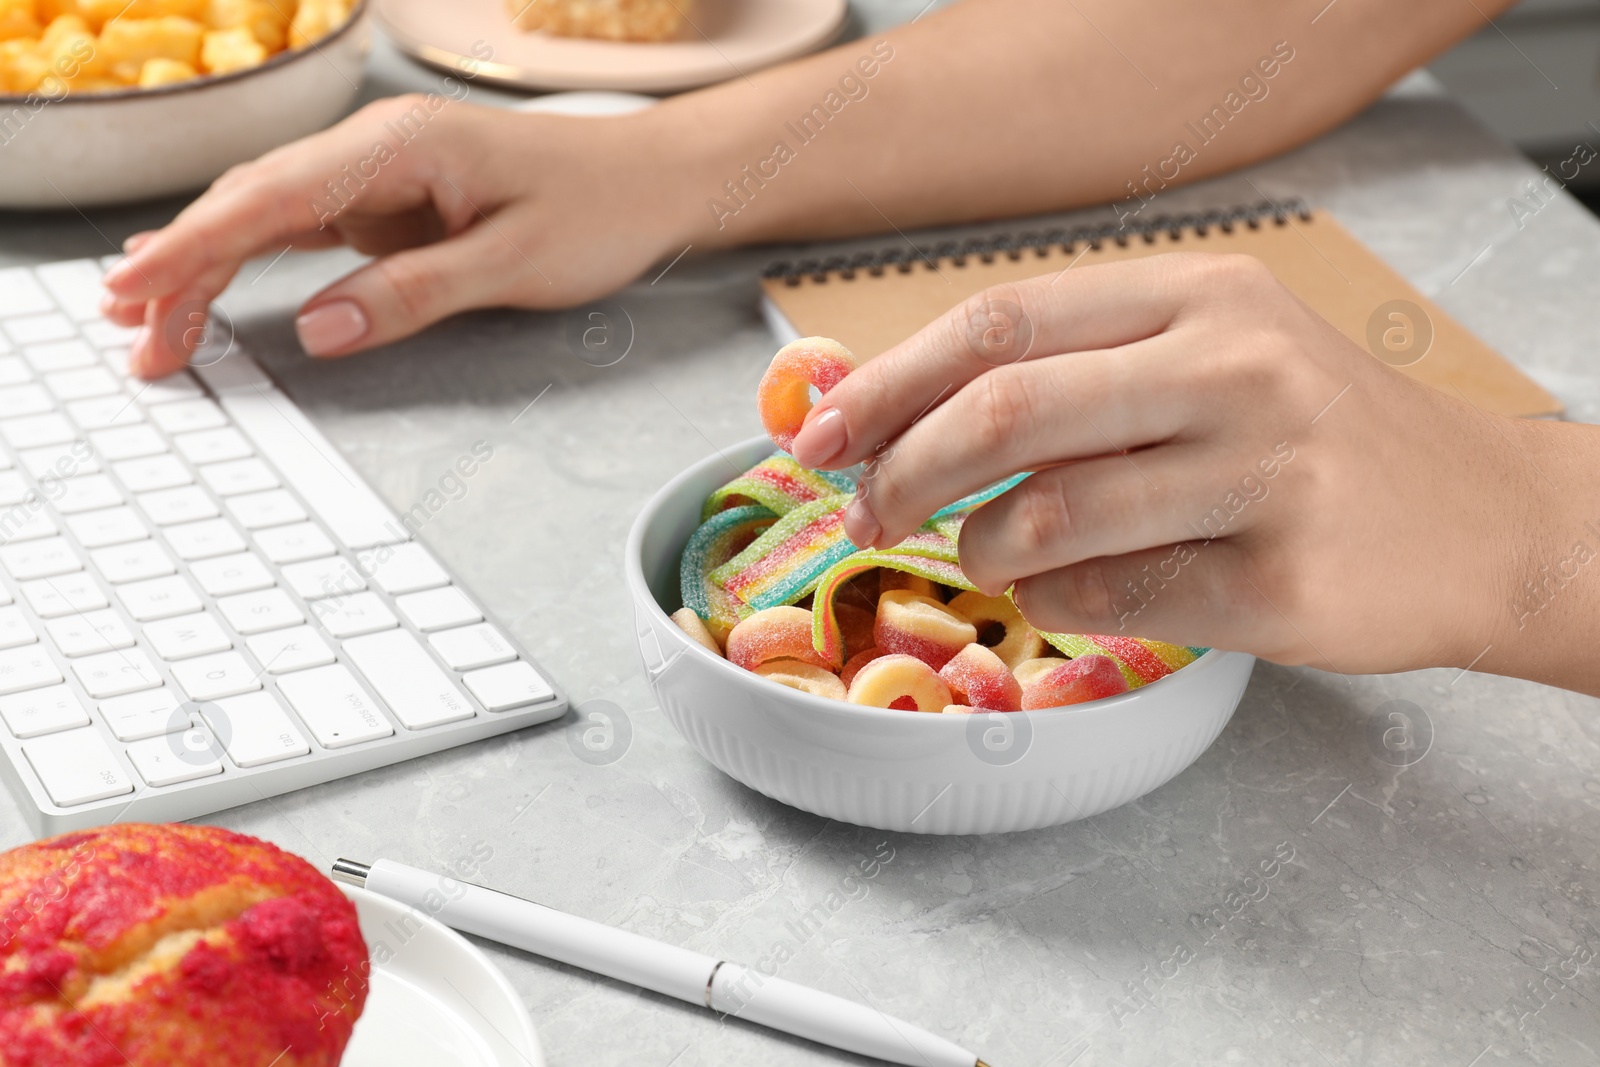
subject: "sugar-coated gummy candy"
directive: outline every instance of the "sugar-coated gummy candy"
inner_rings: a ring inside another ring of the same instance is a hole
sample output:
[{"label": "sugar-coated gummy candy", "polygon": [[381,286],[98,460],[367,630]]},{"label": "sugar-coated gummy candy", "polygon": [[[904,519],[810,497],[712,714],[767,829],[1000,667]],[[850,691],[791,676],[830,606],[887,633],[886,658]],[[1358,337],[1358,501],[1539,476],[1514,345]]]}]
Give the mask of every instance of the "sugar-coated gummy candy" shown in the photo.
[{"label": "sugar-coated gummy candy", "polygon": [[939,675],[949,686],[953,694],[972,707],[998,711],[1015,711],[1021,708],[1022,687],[1005,663],[990,649],[977,643],[967,645],[940,669]]},{"label": "sugar-coated gummy candy", "polygon": [[1023,687],[1022,706],[1025,711],[1067,706],[1100,699],[1128,691],[1129,686],[1118,663],[1110,657],[1102,655],[1087,655],[1072,660],[1035,678]]},{"label": "sugar-coated gummy candy", "polygon": [[730,560],[710,572],[711,581],[757,610],[790,603],[804,596],[831,566],[857,551],[844,532],[843,517],[852,495],[835,494],[792,509]]},{"label": "sugar-coated gummy candy", "polygon": [[977,634],[974,625],[949,611],[941,601],[900,590],[892,590],[880,596],[874,631],[875,644],[885,651],[913,656],[937,670],[968,645],[976,642]]},{"label": "sugar-coated gummy candy", "polygon": [[765,429],[776,446],[788,453],[811,407],[810,390],[813,386],[824,395],[859,365],[852,353],[836,341],[823,337],[807,337],[788,343],[777,352],[759,384],[757,398],[758,413]]},{"label": "sugar-coated gummy candy", "polygon": [[719,512],[702,523],[689,538],[680,560],[680,595],[683,606],[694,611],[719,640],[724,641],[732,626],[754,610],[711,580],[712,572],[742,551],[777,520],[777,516],[764,506],[751,505]]},{"label": "sugar-coated gummy candy", "polygon": [[792,606],[780,606],[759,611],[740,621],[729,633],[725,648],[726,657],[737,666],[751,670],[768,661],[778,659],[793,659],[826,669],[833,669],[837,664],[826,659],[812,648],[812,616],[810,610]]},{"label": "sugar-coated gummy candy", "polygon": [[874,646],[854,654],[843,666],[839,673],[840,680],[847,686],[852,682],[855,676],[863,666],[872,661],[888,654]]},{"label": "sugar-coated gummy candy", "polygon": [[711,493],[703,507],[702,521],[724,510],[740,506],[759,505],[780,516],[804,504],[839,493],[853,493],[857,487],[855,479],[842,472],[808,470],[785,452],[777,452]]},{"label": "sugar-coated gummy candy", "polygon": [[916,553],[893,550],[865,550],[857,552],[829,568],[818,580],[813,595],[814,647],[825,656],[836,656],[842,648],[842,639],[833,608],[841,586],[876,567],[882,575],[895,570],[919,575],[942,584],[964,589],[972,588],[955,559],[954,543],[946,541],[950,549],[949,556],[928,554],[923,544]]},{"label": "sugar-coated gummy candy", "polygon": [[1036,678],[1069,661],[1063,657],[1051,657],[1047,656],[1026,660],[1016,666],[1013,670],[1013,674],[1021,685],[1025,687]]},{"label": "sugar-coated gummy candy", "polygon": [[1021,663],[1044,655],[1045,645],[1043,638],[1023,617],[1012,601],[1006,596],[987,596],[975,590],[956,594],[946,605],[949,610],[973,623],[978,630],[980,643],[990,646],[998,657],[1013,670]]},{"label": "sugar-coated gummy candy", "polygon": [[757,666],[753,673],[786,686],[818,696],[843,701],[847,699],[847,687],[833,672],[821,667],[791,659],[776,659]]},{"label": "sugar-coated gummy candy", "polygon": [[688,608],[680,608],[670,616],[672,621],[691,638],[718,656],[722,656],[723,652],[715,637],[696,613]]},{"label": "sugar-coated gummy candy", "polygon": [[898,590],[933,599],[939,599],[937,586],[925,576],[899,571],[883,570],[880,575],[880,592]]},{"label": "sugar-coated gummy candy", "polygon": [[928,664],[912,656],[900,654],[889,654],[868,662],[855,675],[848,689],[847,699],[853,703],[879,707],[930,712],[940,712],[955,701],[948,686]]},{"label": "sugar-coated gummy candy", "polygon": [[875,613],[853,604],[845,603],[835,603],[834,609],[839,625],[843,642],[843,654],[846,659],[874,646]]}]

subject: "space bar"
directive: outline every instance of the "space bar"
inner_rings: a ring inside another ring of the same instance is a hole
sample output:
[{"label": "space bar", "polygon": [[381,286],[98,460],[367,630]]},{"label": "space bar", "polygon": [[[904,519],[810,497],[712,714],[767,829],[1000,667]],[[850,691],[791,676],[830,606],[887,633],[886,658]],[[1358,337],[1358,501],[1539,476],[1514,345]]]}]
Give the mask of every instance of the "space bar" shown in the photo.
[{"label": "space bar", "polygon": [[340,542],[355,550],[404,541],[409,537],[397,518],[289,399],[276,389],[259,388],[221,394],[217,400],[263,455],[275,465],[292,488],[297,490]]}]

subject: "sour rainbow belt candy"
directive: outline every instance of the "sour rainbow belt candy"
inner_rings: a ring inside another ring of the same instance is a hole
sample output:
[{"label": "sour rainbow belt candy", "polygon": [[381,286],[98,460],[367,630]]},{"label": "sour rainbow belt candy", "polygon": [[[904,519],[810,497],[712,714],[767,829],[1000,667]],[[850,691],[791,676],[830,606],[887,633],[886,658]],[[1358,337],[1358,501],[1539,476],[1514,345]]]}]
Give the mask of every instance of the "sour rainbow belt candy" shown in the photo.
[{"label": "sour rainbow belt candy", "polygon": [[713,582],[756,609],[794,602],[804,596],[819,575],[856,550],[844,532],[843,515],[851,494],[835,494],[798,507],[786,514],[745,549],[709,574]]},{"label": "sour rainbow belt candy", "polygon": [[712,571],[734,557],[778,518],[764,506],[752,505],[719,512],[695,530],[684,549],[680,564],[680,594],[683,605],[700,617],[719,640],[724,640],[732,626],[753,610],[710,579]]},{"label": "sour rainbow belt candy", "polygon": [[758,388],[757,400],[758,412],[764,427],[775,444],[787,453],[790,449],[811,406],[809,391],[813,386],[824,395],[859,365],[850,351],[832,339],[821,337],[806,337],[787,344],[775,355]]},{"label": "sour rainbow belt candy", "polygon": [[753,503],[760,504],[779,516],[786,514],[794,508],[821,498],[843,492],[854,492],[855,480],[843,473],[807,470],[785,452],[778,452],[714,491],[705,503],[702,516],[703,521],[724,510]]},{"label": "sour rainbow belt candy", "polygon": [[831,568],[819,579],[813,594],[813,647],[820,653],[831,658],[842,650],[842,640],[833,609],[834,598],[845,583],[863,572],[875,568],[907,572],[943,584],[965,589],[973,588],[954,561],[925,556],[910,555],[888,550],[866,550],[855,553]]}]

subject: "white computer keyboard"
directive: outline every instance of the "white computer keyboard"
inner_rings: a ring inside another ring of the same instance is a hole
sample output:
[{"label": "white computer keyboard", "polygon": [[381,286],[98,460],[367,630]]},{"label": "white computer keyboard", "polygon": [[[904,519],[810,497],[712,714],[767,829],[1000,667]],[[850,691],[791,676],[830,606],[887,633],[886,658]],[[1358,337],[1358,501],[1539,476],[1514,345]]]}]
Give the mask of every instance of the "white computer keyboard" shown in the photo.
[{"label": "white computer keyboard", "polygon": [[567,707],[560,693],[237,345],[204,351],[205,366],[150,384],[126,376],[126,345],[132,333],[99,317],[100,273],[110,261],[78,260],[0,271],[0,770],[31,828],[41,835],[116,821],[166,821],[190,818],[554,718]]}]

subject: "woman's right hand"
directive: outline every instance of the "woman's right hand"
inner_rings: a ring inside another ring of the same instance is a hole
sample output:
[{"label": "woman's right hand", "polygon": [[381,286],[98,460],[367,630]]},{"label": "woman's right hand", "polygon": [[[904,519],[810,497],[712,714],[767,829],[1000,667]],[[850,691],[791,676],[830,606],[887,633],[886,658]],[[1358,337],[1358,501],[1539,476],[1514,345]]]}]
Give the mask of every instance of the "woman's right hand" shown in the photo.
[{"label": "woman's right hand", "polygon": [[287,248],[322,248],[343,243],[376,258],[309,298],[295,321],[301,343],[313,357],[342,356],[404,337],[458,311],[488,306],[567,307],[614,291],[692,240],[705,212],[695,196],[663,190],[664,174],[682,177],[690,168],[664,163],[684,142],[645,114],[612,118],[578,118],[520,113],[469,104],[434,95],[381,99],[328,129],[230,170],[164,228],[130,237],[126,259],[107,274],[104,312],[119,325],[144,326],[129,355],[132,372],[151,379],[183,367],[192,348],[189,312],[219,295],[246,260]]}]

